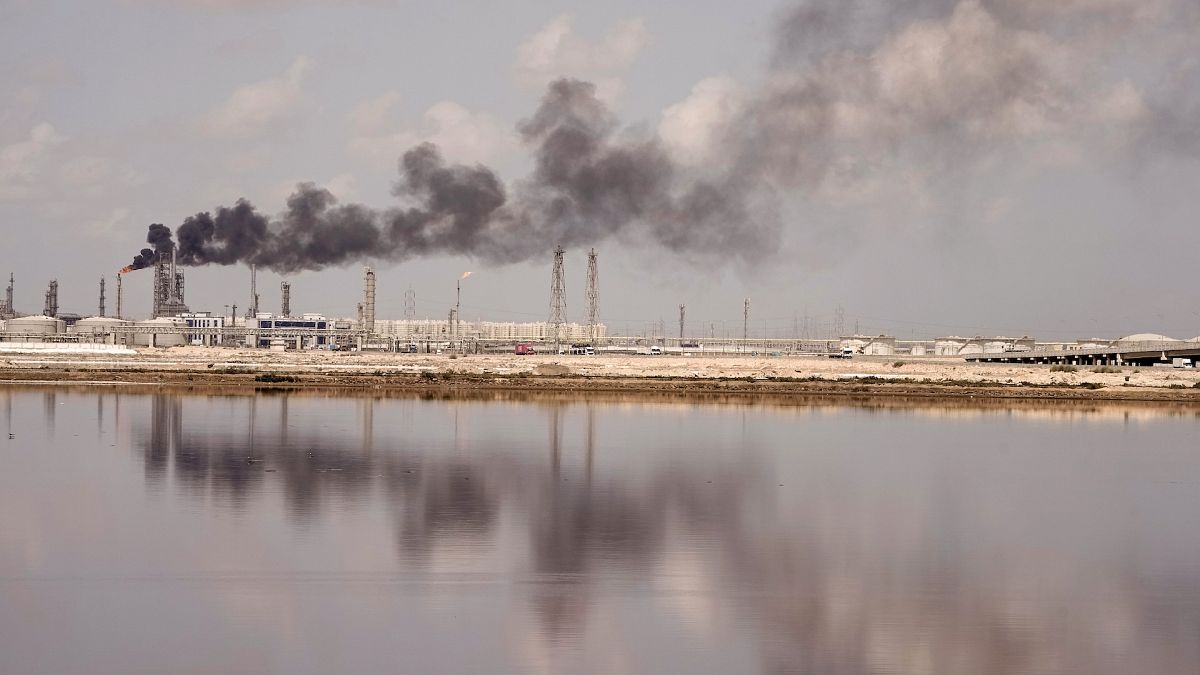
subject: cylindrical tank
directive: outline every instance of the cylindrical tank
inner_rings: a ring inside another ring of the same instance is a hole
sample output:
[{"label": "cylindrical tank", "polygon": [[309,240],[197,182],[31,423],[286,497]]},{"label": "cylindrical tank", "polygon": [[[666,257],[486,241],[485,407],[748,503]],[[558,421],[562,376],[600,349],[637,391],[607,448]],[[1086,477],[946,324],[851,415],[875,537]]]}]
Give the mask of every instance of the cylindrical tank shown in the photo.
[{"label": "cylindrical tank", "polygon": [[17,338],[32,341],[38,340],[36,336],[57,334],[65,332],[65,325],[63,321],[52,317],[44,316],[28,316],[9,319],[5,327],[9,335],[23,335],[29,337]]},{"label": "cylindrical tank", "polygon": [[964,343],[956,340],[937,340],[935,343],[935,355],[940,356],[957,356],[964,347]]},{"label": "cylindrical tank", "polygon": [[[187,326],[186,321],[182,319],[163,317],[134,323],[135,327],[162,329],[161,333],[154,333],[154,345],[159,347],[182,346],[187,342],[184,332]],[[152,335],[140,333],[134,336],[134,344],[140,346],[150,346]]]},{"label": "cylindrical tank", "polygon": [[122,327],[130,325],[130,321],[109,317],[89,317],[80,320],[71,328],[71,332],[95,336],[94,341],[101,341],[107,344],[128,344],[129,336],[124,334],[120,335],[114,335],[112,329],[116,327]]},{"label": "cylindrical tank", "polygon": [[986,341],[983,346],[983,353],[990,354],[997,354],[1006,352],[1009,344],[1005,341]]}]

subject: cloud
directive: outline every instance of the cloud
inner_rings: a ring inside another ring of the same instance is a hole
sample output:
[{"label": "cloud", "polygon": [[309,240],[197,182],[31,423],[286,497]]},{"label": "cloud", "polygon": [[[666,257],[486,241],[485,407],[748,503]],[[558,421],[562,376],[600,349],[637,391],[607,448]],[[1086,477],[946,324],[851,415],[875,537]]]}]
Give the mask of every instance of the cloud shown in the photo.
[{"label": "cloud", "polygon": [[[1129,141],[1147,114],[1143,93],[1131,80],[1110,81],[1106,66],[1113,58],[1114,43],[1093,41],[1088,30],[1069,40],[1024,18],[1033,9],[1022,0],[961,0],[952,4],[933,0],[902,9],[848,0],[820,0],[804,5],[803,21],[783,21],[782,50],[762,87],[744,101],[735,119],[724,124],[727,134],[682,134],[679,124],[667,124],[667,130],[698,145],[707,137],[713,148],[689,148],[692,155],[718,152],[731,159],[734,170],[782,186],[812,187],[815,194],[835,194],[839,202],[861,185],[865,194],[875,193],[879,176],[915,170],[925,180],[986,166],[990,154],[1027,147],[1026,161],[1062,165]],[[1107,26],[1128,15],[1129,4],[1118,0],[1077,0],[1074,20]],[[692,112],[699,129],[722,108],[713,102],[723,100],[718,86],[699,89],[672,110],[681,118]],[[857,49],[821,48],[832,25]],[[950,5],[939,14],[928,7]],[[1068,9],[1057,8],[1058,22]]]},{"label": "cloud", "polygon": [[116,207],[105,217],[98,218],[86,223],[87,234],[97,237],[108,237],[128,232],[130,228],[130,210],[125,207]]},{"label": "cloud", "polygon": [[732,78],[721,76],[703,79],[694,86],[686,99],[663,110],[658,128],[659,136],[677,160],[689,164],[697,164],[711,160],[715,141],[726,134],[728,126],[735,118],[743,105],[745,93]]},{"label": "cloud", "polygon": [[623,87],[621,76],[632,65],[650,38],[643,19],[638,18],[628,19],[620,22],[598,41],[590,41],[575,33],[571,17],[564,14],[554,18],[518,47],[514,67],[515,74],[520,83],[539,89],[554,79],[568,77],[589,80],[594,83],[601,98],[610,104],[620,97]]},{"label": "cloud", "polygon": [[303,83],[312,66],[308,57],[298,56],[282,76],[247,84],[238,88],[220,105],[208,113],[203,120],[203,127],[210,136],[219,138],[242,139],[253,137],[273,129],[294,115],[303,98]]},{"label": "cloud", "polygon": [[32,197],[39,186],[39,182],[49,156],[54,150],[68,139],[59,134],[51,124],[43,121],[32,128],[27,138],[0,148],[0,201],[16,201]]},{"label": "cloud", "polygon": [[443,101],[435,104],[426,110],[419,124],[398,127],[394,122],[395,108],[402,98],[398,92],[387,92],[381,96],[362,102],[348,116],[350,131],[349,151],[358,157],[393,162],[406,150],[423,142],[434,142],[441,148],[445,156],[457,162],[480,162],[494,158],[502,151],[515,148],[515,135],[488,113],[474,112],[455,102]]}]

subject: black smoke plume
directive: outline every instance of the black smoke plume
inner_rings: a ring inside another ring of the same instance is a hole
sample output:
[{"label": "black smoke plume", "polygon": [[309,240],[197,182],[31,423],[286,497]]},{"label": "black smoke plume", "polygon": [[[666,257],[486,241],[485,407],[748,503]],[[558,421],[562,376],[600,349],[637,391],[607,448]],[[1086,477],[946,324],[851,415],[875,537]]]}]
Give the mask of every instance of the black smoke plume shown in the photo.
[{"label": "black smoke plume", "polygon": [[136,255],[131,263],[121,270],[122,274],[155,265],[159,260],[169,257],[174,247],[171,229],[161,224],[151,224],[148,229],[146,241],[152,248],[144,248]]},{"label": "black smoke plume", "polygon": [[[680,253],[733,255],[748,259],[766,254],[775,244],[778,228],[751,222],[745,187],[735,181],[696,181],[681,179],[674,163],[658,141],[621,138],[614,118],[588,82],[565,79],[552,83],[535,114],[517,127],[523,140],[535,156],[535,170],[509,194],[504,183],[489,167],[446,163],[436,146],[426,143],[408,150],[400,160],[400,178],[393,190],[402,205],[381,211],[355,204],[340,204],[329,191],[309,183],[298,185],[284,212],[269,218],[245,200],[186,218],[176,231],[177,261],[183,265],[251,263],[283,273],[349,264],[366,259],[393,261],[438,253],[470,256],[491,263],[517,262],[541,255],[558,244],[583,246],[626,233],[646,238]],[[136,257],[133,268],[145,267],[172,250],[171,229],[152,224],[149,238],[155,247]]]}]

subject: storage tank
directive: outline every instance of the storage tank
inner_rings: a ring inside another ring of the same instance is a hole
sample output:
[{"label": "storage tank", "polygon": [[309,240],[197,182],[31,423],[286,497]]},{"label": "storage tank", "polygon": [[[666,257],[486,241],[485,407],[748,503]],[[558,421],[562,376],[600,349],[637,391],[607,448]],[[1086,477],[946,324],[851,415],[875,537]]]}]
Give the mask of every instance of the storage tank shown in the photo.
[{"label": "storage tank", "polygon": [[943,338],[935,341],[934,352],[936,356],[954,356],[959,355],[966,342],[957,339]]},{"label": "storage tank", "polygon": [[43,316],[27,316],[8,320],[6,328],[11,340],[13,335],[25,335],[31,337],[14,339],[21,340],[36,341],[38,335],[57,334],[65,332],[65,326],[64,322],[53,317]]},{"label": "storage tank", "polygon": [[117,327],[122,327],[130,325],[130,321],[109,317],[89,317],[80,320],[71,328],[71,332],[84,335],[103,336],[94,338],[94,340],[108,344],[127,344],[129,340],[128,334],[116,335],[112,334],[112,328]]},{"label": "storage tank", "polygon": [[[153,334],[155,347],[183,346],[186,342],[186,334],[187,325],[185,319],[163,317],[134,323],[134,327],[153,328],[160,329],[164,332],[157,332]],[[139,333],[134,336],[134,344],[138,346],[150,346],[152,336],[148,333]]]}]

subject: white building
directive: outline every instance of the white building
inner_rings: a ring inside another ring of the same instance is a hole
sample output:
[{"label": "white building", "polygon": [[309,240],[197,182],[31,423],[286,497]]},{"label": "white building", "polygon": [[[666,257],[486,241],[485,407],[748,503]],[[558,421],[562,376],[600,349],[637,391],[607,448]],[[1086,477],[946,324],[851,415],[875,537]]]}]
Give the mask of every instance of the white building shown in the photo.
[{"label": "white building", "polygon": [[[547,322],[515,322],[461,321],[460,332],[463,338],[489,341],[554,340],[554,326]],[[376,319],[375,332],[382,335],[415,340],[452,340],[455,335],[454,327],[449,319],[385,320]],[[559,339],[563,341],[586,341],[591,339],[589,325],[576,323],[566,323],[561,326]],[[608,334],[605,324],[597,324],[595,338],[603,338]]]}]

